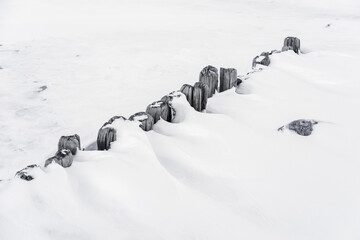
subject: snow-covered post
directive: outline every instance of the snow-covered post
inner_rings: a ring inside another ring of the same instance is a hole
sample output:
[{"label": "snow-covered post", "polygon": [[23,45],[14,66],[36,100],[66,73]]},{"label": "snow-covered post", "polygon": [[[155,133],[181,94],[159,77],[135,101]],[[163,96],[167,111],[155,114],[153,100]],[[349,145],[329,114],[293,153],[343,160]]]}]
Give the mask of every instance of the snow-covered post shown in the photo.
[{"label": "snow-covered post", "polygon": [[98,132],[97,142],[97,146],[98,150],[106,150],[110,149],[110,143],[116,141],[116,130],[112,127],[107,125],[111,125],[115,120],[120,119],[125,120],[127,119],[121,116],[114,116],[101,127]]},{"label": "snow-covered post", "polygon": [[268,52],[264,52],[259,56],[257,56],[253,59],[252,68],[255,68],[257,64],[260,64],[265,66],[269,66],[270,64],[270,56],[269,58],[270,53]]},{"label": "snow-covered post", "polygon": [[139,112],[129,117],[129,120],[132,121],[139,121],[141,123],[140,127],[145,131],[149,131],[151,130],[154,123],[154,120],[152,116],[145,112]]},{"label": "snow-covered post", "polygon": [[59,139],[58,146],[58,150],[65,149],[69,149],[73,155],[75,155],[77,151],[77,149],[81,150],[80,140],[80,136],[76,134],[75,135],[67,136],[63,136]]},{"label": "snow-covered post", "polygon": [[55,156],[50,158],[46,160],[45,164],[45,168],[46,167],[53,162],[54,162],[60,165],[65,168],[70,167],[72,164],[74,156],[69,149],[59,149],[55,155]]},{"label": "snow-covered post", "polygon": [[156,101],[158,102],[154,102],[147,107],[146,112],[148,114],[152,116],[154,120],[154,124],[161,118],[169,122],[171,122],[171,110],[169,106],[166,102],[160,101]]},{"label": "snow-covered post", "polygon": [[216,90],[218,90],[218,69],[210,65],[208,65],[201,71],[199,77],[199,81],[204,83],[205,84],[209,87],[208,97],[212,97]]},{"label": "snow-covered post", "polygon": [[229,68],[225,69],[226,68],[220,68],[220,92],[226,91],[234,86],[235,86],[237,79],[237,70],[233,68]]},{"label": "snow-covered post", "polygon": [[193,103],[192,105],[195,110],[200,112],[205,109],[206,109],[207,101],[209,93],[209,88],[205,83],[201,82],[196,82],[193,89]]},{"label": "snow-covered post", "polygon": [[186,84],[185,84],[181,87],[180,92],[181,92],[186,96],[187,100],[192,107],[193,97],[193,86]]},{"label": "snow-covered post", "polygon": [[284,41],[284,46],[282,47],[282,51],[292,50],[296,53],[299,54],[300,46],[300,39],[299,39],[295,37],[286,37]]}]

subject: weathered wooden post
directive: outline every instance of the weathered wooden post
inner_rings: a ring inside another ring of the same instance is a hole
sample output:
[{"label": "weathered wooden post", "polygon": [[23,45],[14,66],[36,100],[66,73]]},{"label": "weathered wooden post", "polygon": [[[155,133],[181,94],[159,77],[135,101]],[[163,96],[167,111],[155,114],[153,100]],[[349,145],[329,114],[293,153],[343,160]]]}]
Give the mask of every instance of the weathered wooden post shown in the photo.
[{"label": "weathered wooden post", "polygon": [[185,84],[181,87],[180,92],[181,92],[186,96],[187,100],[188,101],[190,105],[192,105],[193,99],[192,100],[193,96],[193,86],[186,84]]},{"label": "weathered wooden post", "polygon": [[152,116],[145,112],[139,112],[129,117],[129,120],[132,121],[139,121],[141,123],[140,127],[145,131],[150,131],[152,129],[154,122],[154,120]]},{"label": "weathered wooden post", "polygon": [[218,89],[218,69],[210,65],[207,65],[200,73],[199,78],[199,82],[202,82],[207,85],[209,89],[208,96],[208,97],[212,97]]},{"label": "weathered wooden post", "polygon": [[220,92],[226,91],[234,86],[235,86],[237,78],[237,70],[233,68],[224,69],[226,68],[220,68]]},{"label": "weathered wooden post", "polygon": [[69,149],[73,155],[75,155],[77,151],[77,149],[81,150],[80,140],[80,136],[76,134],[75,135],[67,136],[62,136],[59,141],[58,144],[58,150],[63,149]]},{"label": "weathered wooden post", "polygon": [[117,141],[116,140],[116,130],[112,127],[107,125],[111,125],[115,120],[120,119],[125,121],[127,119],[121,116],[114,116],[101,127],[98,132],[97,143],[97,149],[100,150],[106,150],[110,149],[111,142]]},{"label": "weathered wooden post", "polygon": [[295,37],[286,37],[284,41],[284,46],[282,47],[282,51],[292,50],[296,53],[299,54],[300,46],[300,39],[299,39]]},{"label": "weathered wooden post", "polygon": [[169,106],[166,102],[160,101],[156,101],[158,102],[154,102],[147,107],[146,112],[148,114],[152,116],[154,120],[154,124],[161,118],[165,120],[166,121],[171,122],[171,110]]},{"label": "weathered wooden post", "polygon": [[46,160],[45,164],[45,168],[46,167],[53,162],[54,162],[60,165],[65,168],[70,167],[72,164],[74,156],[73,155],[69,149],[61,149],[56,152],[55,156],[50,158]]},{"label": "weathered wooden post", "polygon": [[200,112],[205,109],[206,109],[207,101],[209,93],[209,88],[205,83],[201,82],[196,82],[193,89],[193,101],[192,105],[195,110]]},{"label": "weathered wooden post", "polygon": [[259,55],[261,56],[256,56],[253,60],[252,64],[252,68],[255,68],[257,64],[260,64],[265,66],[269,66],[270,62],[270,56],[269,58],[270,53],[268,52],[264,52]]},{"label": "weathered wooden post", "polygon": [[32,169],[38,168],[41,166],[34,164],[32,165],[30,165],[19,171],[15,174],[15,177],[19,177],[21,179],[26,181],[30,181],[34,179],[33,175],[31,173]]}]

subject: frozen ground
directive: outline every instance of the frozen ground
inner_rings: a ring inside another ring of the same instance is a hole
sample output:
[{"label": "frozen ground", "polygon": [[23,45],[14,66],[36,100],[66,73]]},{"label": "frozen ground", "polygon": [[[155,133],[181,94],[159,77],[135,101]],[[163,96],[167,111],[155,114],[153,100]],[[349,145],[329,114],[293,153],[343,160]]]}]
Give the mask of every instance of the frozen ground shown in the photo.
[{"label": "frozen ground", "polygon": [[[132,123],[124,123],[119,139],[108,152],[80,152],[68,170],[52,164],[48,169],[35,171],[36,179],[30,182],[15,179],[0,181],[0,239],[18,239],[25,236],[30,239],[302,239],[360,239],[360,151],[359,147],[360,59],[360,3],[356,1],[223,1],[215,0],[187,1],[91,1],[0,0],[0,130],[0,179],[11,179],[17,170],[34,163],[41,164],[56,151],[57,141],[61,135],[80,134],[83,147],[93,142],[101,125],[114,115],[128,116],[139,111],[144,111],[147,105],[186,83],[192,84],[197,81],[200,70],[209,64],[219,67],[235,67],[240,75],[250,71],[252,58],[264,51],[281,48],[284,37],[293,35],[301,39],[303,55],[290,52],[272,55],[270,67],[253,75],[237,89],[218,94],[208,102],[207,113],[194,112],[181,98],[174,104],[179,113],[175,123],[159,122],[153,131],[146,133]],[[276,128],[300,117],[321,120],[310,137],[302,137],[289,132],[279,133]]]}]

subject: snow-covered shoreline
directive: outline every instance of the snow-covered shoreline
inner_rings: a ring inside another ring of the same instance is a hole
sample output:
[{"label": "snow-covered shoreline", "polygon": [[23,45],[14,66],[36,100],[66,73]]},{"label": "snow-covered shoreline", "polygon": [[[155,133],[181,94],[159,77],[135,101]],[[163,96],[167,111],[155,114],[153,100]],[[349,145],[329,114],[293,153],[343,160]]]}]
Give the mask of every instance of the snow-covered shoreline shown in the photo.
[{"label": "snow-covered shoreline", "polygon": [[[271,56],[271,65],[243,82],[239,89],[217,94],[208,101],[207,113],[197,113],[182,101],[174,104],[185,113],[177,123],[158,122],[149,133],[128,122],[123,130],[123,136],[109,152],[79,152],[70,168],[64,169],[56,165],[37,172],[35,180],[28,182],[18,179],[0,182],[0,239],[18,239],[26,235],[31,239],[304,239],[358,239],[360,221],[359,128],[360,115],[357,110],[359,101],[360,31],[359,9],[357,1],[310,2],[260,1],[149,1],[113,1],[95,2],[69,1],[48,3],[36,0],[31,7],[20,0],[4,0],[0,5],[0,105],[0,179],[13,178],[14,172],[34,162],[40,165],[54,153],[60,136],[79,133],[84,147],[94,141],[98,130],[107,119],[115,115],[130,116],[167,93],[180,88],[183,83],[196,83],[200,69],[207,65],[237,68],[239,74],[250,72],[252,58],[265,50],[280,49],[284,36],[296,36],[301,39],[303,54],[288,52]],[[288,132],[277,132],[278,127],[300,118],[321,120],[310,137],[304,137]]]}]

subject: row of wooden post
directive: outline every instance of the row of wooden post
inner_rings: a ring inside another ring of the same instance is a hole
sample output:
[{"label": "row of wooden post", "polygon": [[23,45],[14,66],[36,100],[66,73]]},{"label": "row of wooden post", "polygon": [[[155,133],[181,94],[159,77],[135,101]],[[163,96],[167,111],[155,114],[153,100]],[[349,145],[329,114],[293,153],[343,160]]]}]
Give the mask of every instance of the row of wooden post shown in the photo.
[{"label": "row of wooden post", "polygon": [[[193,85],[185,84],[178,90],[185,95],[188,102],[195,110],[200,112],[206,109],[207,100],[213,96],[216,91],[221,92],[228,90],[241,83],[241,79],[237,77],[237,71],[233,68],[220,68],[220,76],[218,73],[218,69],[210,65],[202,69],[199,76],[199,81]],[[176,114],[175,110],[172,106],[172,100],[179,96],[175,91],[161,98],[159,101],[154,102],[147,107],[145,112],[139,112],[129,117],[129,121],[139,121],[141,128],[145,131],[150,131],[155,123],[161,118],[166,121],[171,122],[174,118]],[[80,141],[80,137],[76,134],[71,136],[62,136],[59,141],[58,146],[58,150],[53,157],[46,160],[45,167],[54,162],[64,167],[70,167],[77,152],[77,150],[81,150]],[[116,129],[111,126],[114,121],[126,121],[126,118],[122,116],[114,116],[101,127],[98,132],[97,143],[97,150],[106,150],[110,149],[111,143],[116,141]],[[281,51],[292,50],[299,55],[300,49],[300,40],[295,37],[286,37]],[[280,51],[275,50],[270,52],[263,52],[260,56],[256,56],[253,61],[253,69],[258,64],[269,66],[270,62],[269,56]],[[33,180],[32,176],[27,174],[27,170],[39,166],[35,165],[31,165],[16,173],[16,176],[28,181]]]}]

